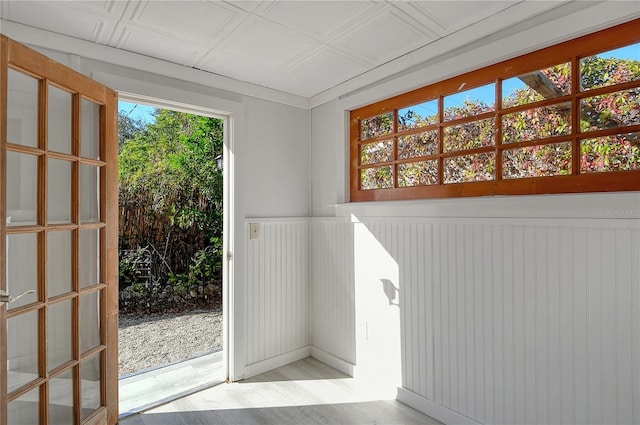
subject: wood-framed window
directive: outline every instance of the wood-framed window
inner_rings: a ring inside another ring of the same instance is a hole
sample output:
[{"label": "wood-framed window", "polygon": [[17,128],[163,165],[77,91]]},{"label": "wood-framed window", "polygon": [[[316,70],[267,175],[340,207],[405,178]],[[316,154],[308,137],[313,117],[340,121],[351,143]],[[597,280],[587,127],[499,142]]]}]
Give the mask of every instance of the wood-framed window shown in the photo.
[{"label": "wood-framed window", "polygon": [[351,201],[366,201],[497,195],[596,192],[640,190],[640,20],[636,20],[471,72],[351,111],[350,123],[351,181]]}]

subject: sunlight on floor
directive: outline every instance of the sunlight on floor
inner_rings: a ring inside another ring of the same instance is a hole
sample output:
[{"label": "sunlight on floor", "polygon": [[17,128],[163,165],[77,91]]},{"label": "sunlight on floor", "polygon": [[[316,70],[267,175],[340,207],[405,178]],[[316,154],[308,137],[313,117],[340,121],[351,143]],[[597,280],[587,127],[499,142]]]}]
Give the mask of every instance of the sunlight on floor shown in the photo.
[{"label": "sunlight on floor", "polygon": [[202,423],[285,424],[318,423],[332,424],[355,423],[374,423],[437,424],[434,420],[396,401],[396,388],[381,388],[373,379],[366,381],[349,377],[310,357],[247,380],[230,384],[222,384],[150,410],[121,422],[126,425],[141,425],[167,423]]}]

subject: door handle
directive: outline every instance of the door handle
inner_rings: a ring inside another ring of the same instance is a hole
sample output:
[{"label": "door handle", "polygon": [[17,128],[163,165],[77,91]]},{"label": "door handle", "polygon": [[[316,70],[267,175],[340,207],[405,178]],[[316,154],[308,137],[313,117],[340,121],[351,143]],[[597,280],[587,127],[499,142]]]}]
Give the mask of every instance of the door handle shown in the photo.
[{"label": "door handle", "polygon": [[0,305],[7,303],[12,303],[16,301],[20,298],[28,294],[37,292],[34,290],[28,290],[22,293],[15,297],[11,296],[4,291],[0,289]]}]

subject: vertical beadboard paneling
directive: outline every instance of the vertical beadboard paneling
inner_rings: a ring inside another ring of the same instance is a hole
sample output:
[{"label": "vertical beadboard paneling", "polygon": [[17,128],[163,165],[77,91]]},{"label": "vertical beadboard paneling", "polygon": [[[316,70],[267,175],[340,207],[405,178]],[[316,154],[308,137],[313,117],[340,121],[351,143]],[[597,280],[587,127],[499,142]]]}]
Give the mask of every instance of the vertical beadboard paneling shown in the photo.
[{"label": "vertical beadboard paneling", "polygon": [[[319,219],[311,223],[311,343],[341,359],[361,365],[366,348],[356,350],[357,330],[376,335],[375,320],[360,330],[355,312],[363,309],[361,297],[353,292],[356,287],[380,295],[380,281],[394,278],[388,266],[397,266],[399,316],[397,333],[401,346],[402,388],[479,423],[506,424],[604,423],[619,424],[639,423],[640,409],[640,261],[640,231],[636,223],[629,227],[625,221],[569,220],[541,219],[533,221],[504,220],[380,218],[353,223],[338,219]],[[364,235],[374,251],[358,249],[352,241]]]},{"label": "vertical beadboard paneling", "polygon": [[[283,221],[253,221],[260,225],[259,238],[248,240],[246,269],[247,287],[247,366],[309,346],[308,323],[309,317],[308,298],[309,226],[307,221]],[[249,224],[247,224],[247,235],[249,235]]]},{"label": "vertical beadboard paneling", "polygon": [[[637,256],[640,243],[638,225],[628,228],[591,221],[582,226],[550,220],[529,224],[520,222],[497,224],[424,220],[423,228],[434,228],[431,238],[434,249],[401,262],[431,263],[430,272],[403,274],[416,282],[400,281],[406,292],[402,325],[413,329],[402,329],[406,360],[433,351],[433,375],[425,375],[422,366],[413,361],[403,364],[404,388],[481,423],[609,423],[628,424],[637,422],[638,396],[638,309],[640,278]],[[432,310],[434,315],[433,346],[428,346],[410,335],[418,335],[424,324],[413,321],[415,308]],[[425,300],[420,294],[421,285],[433,288],[435,305],[413,303],[414,299]],[[413,253],[413,236],[403,242]],[[433,395],[424,390],[430,381],[434,383]],[[410,234],[419,234],[420,230],[412,228]],[[403,267],[414,270],[410,264]]]},{"label": "vertical beadboard paneling", "polygon": [[640,326],[637,322],[632,322],[628,319],[633,317],[633,302],[634,286],[640,285],[640,276],[631,274],[632,268],[631,264],[638,262],[638,257],[628,257],[628,253],[639,250],[633,249],[633,245],[637,246],[640,239],[639,232],[635,232],[635,240],[631,241],[631,233],[618,233],[619,242],[617,253],[619,257],[615,259],[611,258],[611,262],[606,264],[614,264],[616,276],[615,282],[618,299],[616,307],[616,324],[618,339],[617,343],[618,363],[619,367],[617,395],[618,411],[618,423],[633,423],[633,416],[634,404],[640,403],[640,398],[638,394],[634,394],[634,379],[638,380],[638,376],[633,376],[630,372],[634,370],[634,364],[639,353],[633,351],[634,326]]},{"label": "vertical beadboard paneling", "polygon": [[348,363],[355,364],[355,341],[356,337],[355,310],[355,302],[353,240],[352,224],[348,220],[334,219],[313,219],[311,223],[311,278],[312,284],[310,298],[310,337],[312,345]]}]

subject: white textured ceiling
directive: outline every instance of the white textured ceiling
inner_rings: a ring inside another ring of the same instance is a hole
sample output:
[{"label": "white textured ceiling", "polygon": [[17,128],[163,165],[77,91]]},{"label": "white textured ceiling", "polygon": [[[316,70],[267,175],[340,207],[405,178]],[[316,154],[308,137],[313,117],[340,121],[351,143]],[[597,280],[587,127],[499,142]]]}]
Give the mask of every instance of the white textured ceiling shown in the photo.
[{"label": "white textured ceiling", "polygon": [[[517,1],[255,1],[133,1],[113,0],[43,1],[3,1],[0,12],[2,19],[156,58],[307,98],[314,96],[408,54],[473,26],[478,27],[495,15],[531,2]],[[565,2],[548,1],[548,8]],[[530,14],[539,13],[540,7],[533,7]]]}]

